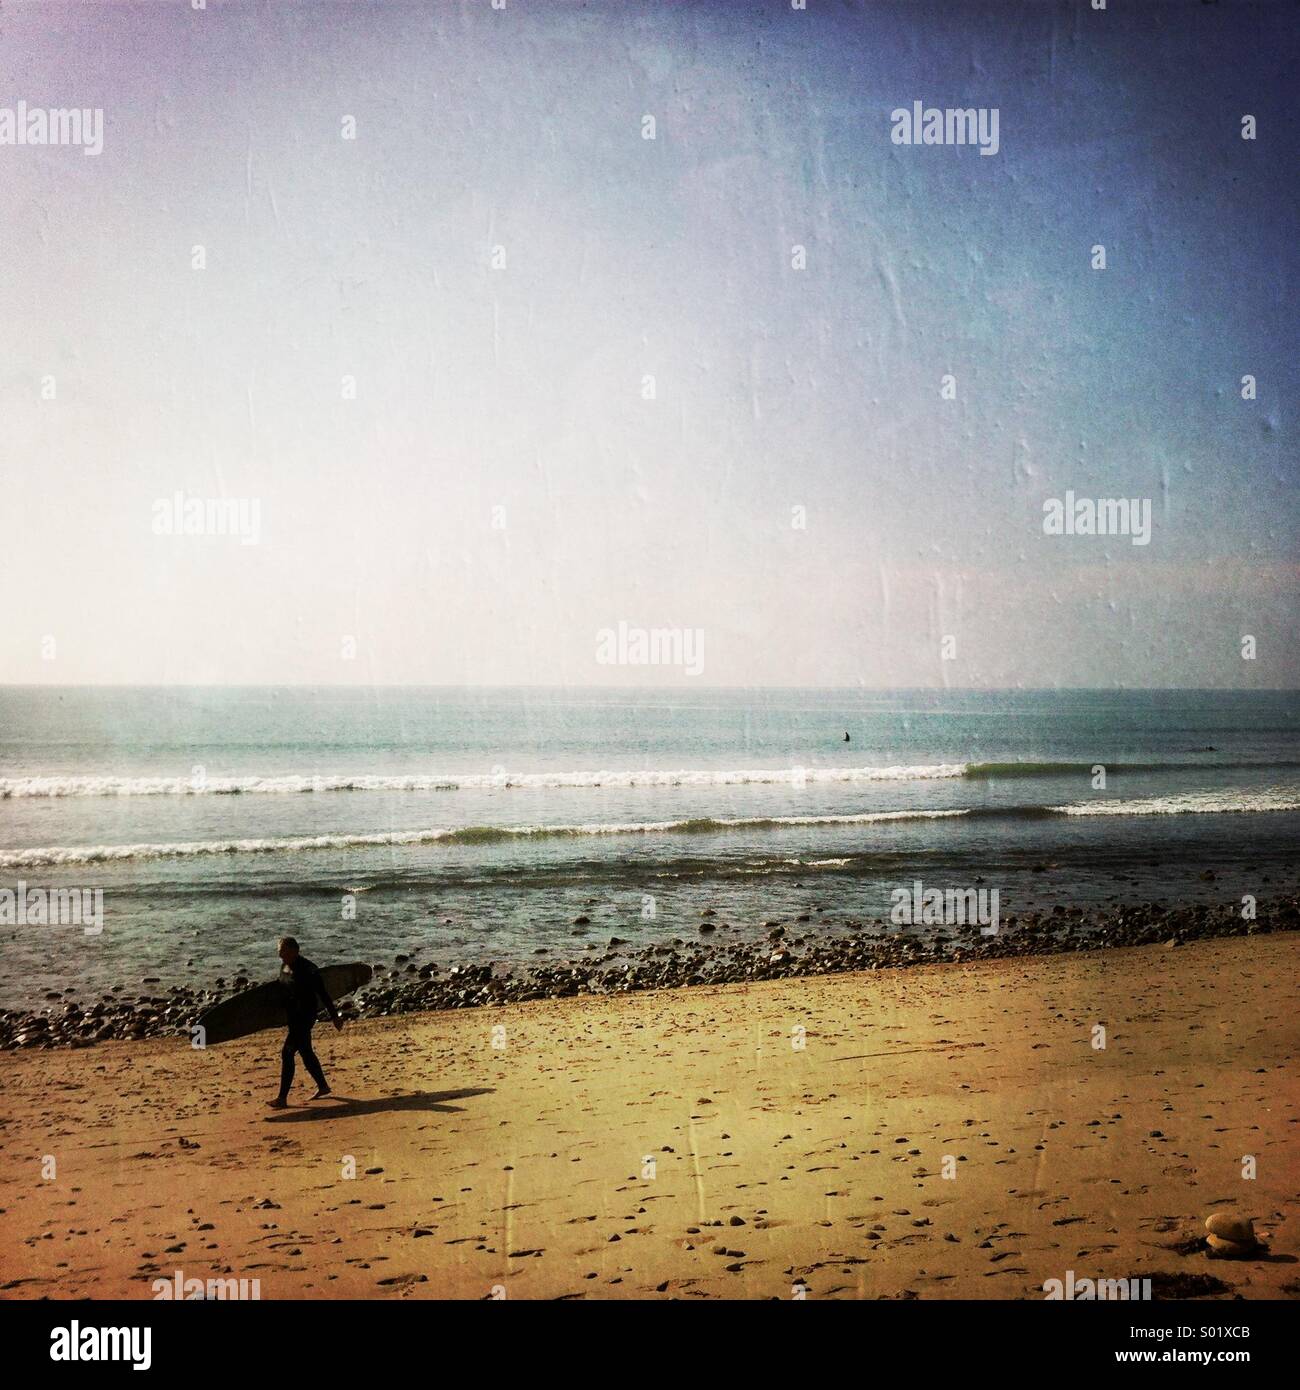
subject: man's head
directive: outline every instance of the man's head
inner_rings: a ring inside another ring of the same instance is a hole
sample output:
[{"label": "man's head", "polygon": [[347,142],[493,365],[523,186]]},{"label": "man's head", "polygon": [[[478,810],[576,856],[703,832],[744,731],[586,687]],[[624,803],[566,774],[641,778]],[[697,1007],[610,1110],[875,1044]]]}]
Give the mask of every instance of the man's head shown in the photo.
[{"label": "man's head", "polygon": [[299,948],[297,940],[292,937],[282,937],[278,943],[278,956],[287,965],[292,964],[299,954]]}]

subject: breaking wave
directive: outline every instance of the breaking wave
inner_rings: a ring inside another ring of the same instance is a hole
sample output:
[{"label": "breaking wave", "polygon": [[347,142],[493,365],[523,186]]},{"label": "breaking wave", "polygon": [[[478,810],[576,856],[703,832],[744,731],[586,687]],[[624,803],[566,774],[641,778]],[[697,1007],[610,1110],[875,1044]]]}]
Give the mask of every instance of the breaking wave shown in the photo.
[{"label": "breaking wave", "polygon": [[[91,797],[283,795],[341,792],[438,792],[533,789],[632,788],[702,788],[753,785],[824,785],[957,779],[984,780],[1092,774],[1095,763],[1027,762],[943,763],[885,766],[787,767],[754,769],[601,770],[393,775],[373,774],[304,776],[292,775],[213,777],[197,782],[192,778],[91,775],[0,777],[0,799]],[[1216,762],[1117,763],[1099,755],[1098,760],[1110,774],[1294,767],[1296,763]]]},{"label": "breaking wave", "polygon": [[0,798],[295,794],[356,791],[403,792],[439,792],[463,790],[664,787],[711,787],[741,785],[785,785],[888,782],[962,777],[968,768],[963,763],[885,767],[797,767],[738,770],[614,770],[426,775],[287,776],[211,778],[198,782],[181,777],[64,776],[0,778]]},{"label": "breaking wave", "polygon": [[236,854],[262,854],[430,844],[481,844],[539,837],[569,837],[721,832],[730,830],[852,824],[935,819],[967,815],[964,810],[874,812],[850,815],[734,818],[707,817],[649,822],[573,825],[478,826],[316,836],[46,848],[0,852],[0,868],[9,869],[53,865]]},{"label": "breaking wave", "polygon": [[1300,810],[1300,798],[1294,790],[1265,788],[1250,791],[1211,791],[1179,794],[1124,801],[1102,801],[1073,804],[1049,808],[1054,813],[1071,816],[1143,816],[1167,814],[1219,814]]},{"label": "breaking wave", "polygon": [[429,844],[472,845],[551,837],[597,837],[672,834],[708,834],[742,830],[868,825],[966,818],[997,819],[1096,816],[1145,816],[1163,814],[1219,814],[1300,810],[1300,793],[1267,787],[1251,791],[1209,791],[1130,800],[1109,800],[1054,806],[1034,805],[940,809],[918,809],[839,814],[739,817],[697,817],[644,822],[447,827],[393,832],[347,833],[313,836],[40,848],[0,851],[0,869],[23,869],[46,865],[91,864],[117,861],[250,854],[268,854],[410,846]]}]

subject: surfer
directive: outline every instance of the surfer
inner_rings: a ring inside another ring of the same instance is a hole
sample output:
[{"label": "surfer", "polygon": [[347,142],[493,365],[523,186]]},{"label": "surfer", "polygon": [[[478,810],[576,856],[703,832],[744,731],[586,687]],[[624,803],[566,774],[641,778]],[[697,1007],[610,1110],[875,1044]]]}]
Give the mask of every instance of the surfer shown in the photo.
[{"label": "surfer", "polygon": [[846,731],[843,737],[843,741],[847,742],[851,741],[850,734]]},{"label": "surfer", "polygon": [[322,1068],[312,1046],[311,1033],[319,1005],[323,1003],[336,1029],[342,1030],[342,1021],[325,987],[318,966],[301,954],[295,937],[285,937],[278,942],[278,953],[283,965],[280,978],[287,991],[288,1031],[281,1052],[282,1063],[279,1095],[270,1104],[272,1108],[285,1108],[295,1069],[294,1054],[299,1054],[318,1088],[312,1099],[320,1099],[331,1093]]}]

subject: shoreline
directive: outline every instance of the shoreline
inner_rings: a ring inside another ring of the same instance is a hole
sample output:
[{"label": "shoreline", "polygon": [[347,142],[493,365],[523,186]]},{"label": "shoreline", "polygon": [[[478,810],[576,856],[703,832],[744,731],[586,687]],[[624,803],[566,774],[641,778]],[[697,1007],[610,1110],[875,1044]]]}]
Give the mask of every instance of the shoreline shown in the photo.
[{"label": "shoreline", "polygon": [[[702,911],[694,942],[678,935],[661,944],[625,950],[632,944],[612,935],[601,955],[500,968],[492,961],[440,967],[424,945],[397,954],[391,964],[376,963],[373,983],[339,1004],[346,1020],[483,1007],[496,1008],[538,999],[594,996],[907,968],[928,964],[1039,956],[1300,930],[1300,896],[1283,894],[1257,902],[1255,919],[1243,920],[1238,903],[1165,906],[1154,903],[1099,909],[1057,907],[1008,917],[995,936],[982,936],[977,926],[942,927],[926,938],[872,921],[856,934],[815,937],[818,925],[807,912],[792,920],[763,922],[762,936],[728,941],[717,933],[734,930],[710,908]],[[174,986],[165,993],[118,997],[127,987],[121,985],[88,1006],[60,995],[40,1009],[0,1009],[0,1051],[80,1049],[112,1041],[185,1036],[204,1009],[262,982],[239,976],[236,989]],[[575,934],[585,935],[589,920],[581,915],[574,923]]]},{"label": "shoreline", "polygon": [[[258,1278],[261,1298],[1042,1298],[1047,1280],[1151,1278],[1154,1298],[1300,1297],[1300,1174],[1293,1137],[1300,1118],[1294,997],[1300,933],[1279,932],[1128,949],[1031,955],[695,988],[528,1001],[490,1012],[407,1014],[318,1031],[318,1048],[337,1098],[310,1104],[301,1074],[286,1112],[267,1111],[279,1064],[275,1032],[200,1051],[172,1038],[5,1055],[0,1157],[0,1287],[7,1297],[154,1297],[153,1280]],[[1214,1211],[1252,1218],[1262,1245],[1250,1258],[1211,1259],[1203,1222]],[[1242,1154],[1254,1156],[1256,1177],[1243,1179]]]}]

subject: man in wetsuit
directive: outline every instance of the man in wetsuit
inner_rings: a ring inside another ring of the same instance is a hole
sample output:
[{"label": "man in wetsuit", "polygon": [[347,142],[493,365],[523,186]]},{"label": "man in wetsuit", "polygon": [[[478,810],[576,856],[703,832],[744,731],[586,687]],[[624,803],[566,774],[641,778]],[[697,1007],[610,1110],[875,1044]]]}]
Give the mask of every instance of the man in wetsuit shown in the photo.
[{"label": "man in wetsuit", "polygon": [[331,1094],[321,1066],[312,1046],[311,1033],[320,1003],[324,1004],[336,1029],[341,1030],[342,1022],[325,988],[319,969],[300,952],[296,938],[286,937],[279,940],[278,953],[283,963],[280,980],[286,991],[288,1032],[283,1045],[279,1096],[269,1103],[273,1108],[285,1108],[295,1071],[294,1054],[299,1053],[318,1088],[312,1099],[322,1098]]}]

